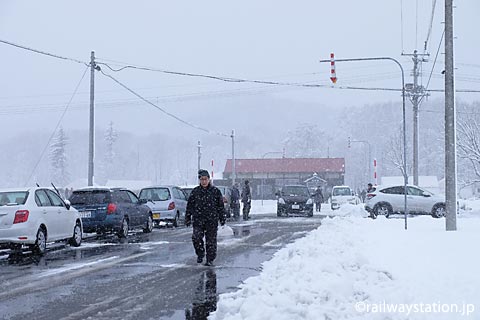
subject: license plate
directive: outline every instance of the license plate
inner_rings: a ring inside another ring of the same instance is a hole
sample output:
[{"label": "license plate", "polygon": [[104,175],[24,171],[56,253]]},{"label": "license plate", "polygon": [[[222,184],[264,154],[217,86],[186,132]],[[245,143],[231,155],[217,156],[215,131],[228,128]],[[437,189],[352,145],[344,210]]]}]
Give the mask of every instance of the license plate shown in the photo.
[{"label": "license plate", "polygon": [[159,213],[155,213],[154,215],[153,213],[153,219],[160,219],[160,214]]},{"label": "license plate", "polygon": [[81,218],[91,218],[91,212],[89,211],[82,211],[84,212],[80,212]]},{"label": "license plate", "polygon": [[294,205],[296,204],[292,205],[292,209],[300,209],[300,206],[298,204]]}]

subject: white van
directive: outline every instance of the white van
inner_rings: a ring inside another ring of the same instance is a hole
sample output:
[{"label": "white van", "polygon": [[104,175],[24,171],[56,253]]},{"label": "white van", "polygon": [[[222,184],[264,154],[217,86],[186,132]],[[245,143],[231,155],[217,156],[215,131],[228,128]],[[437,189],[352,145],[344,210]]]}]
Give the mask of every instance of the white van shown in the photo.
[{"label": "white van", "polygon": [[355,205],[359,204],[360,203],[360,199],[355,194],[353,190],[348,186],[335,186],[332,188],[331,199],[331,208],[332,210],[339,209],[342,204],[349,203]]}]

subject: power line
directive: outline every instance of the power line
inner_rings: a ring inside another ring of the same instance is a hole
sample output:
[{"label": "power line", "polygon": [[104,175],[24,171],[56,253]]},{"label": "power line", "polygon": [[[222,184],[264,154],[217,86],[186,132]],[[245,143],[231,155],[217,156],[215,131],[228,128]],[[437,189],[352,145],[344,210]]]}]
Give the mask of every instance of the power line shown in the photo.
[{"label": "power line", "polygon": [[105,76],[109,78],[128,91],[143,101],[161,111],[167,115],[186,125],[199,130],[209,133],[231,138],[230,137],[230,135],[222,133],[218,133],[198,126],[189,122],[188,122],[169,112],[160,107],[146,99],[125,85],[110,75],[107,74],[102,71],[104,70],[100,70],[101,73]]},{"label": "power line", "polygon": [[87,66],[71,97],[64,110],[56,125],[55,129],[53,131],[42,152],[31,173],[29,177],[25,183],[25,187],[26,186],[32,177],[35,172],[45,153],[50,144],[50,143],[54,136],[64,117],[79,87],[85,76],[85,75],[89,68],[89,66]]},{"label": "power line", "polygon": [[89,66],[89,64],[83,61],[75,59],[54,54],[27,47],[17,44],[4,40],[0,39],[0,42],[8,45],[12,46],[29,51],[48,56],[53,57],[59,59],[66,60],[82,64]]},{"label": "power line", "polygon": [[430,21],[428,30],[426,39],[424,43],[424,52],[428,51],[427,50],[428,42],[431,34],[433,23],[435,12],[436,4],[436,0],[432,0],[432,8]]},{"label": "power line", "polygon": [[158,72],[167,74],[183,76],[204,78],[232,83],[251,83],[262,84],[275,85],[288,86],[311,87],[329,87],[329,85],[313,84],[309,84],[289,82],[268,81],[262,80],[255,80],[236,78],[216,76],[212,75],[183,72],[172,71],[154,68],[148,67],[144,67],[132,65],[127,65],[117,69],[112,68],[112,67],[105,63],[98,62],[97,65],[104,65],[114,72],[118,72],[122,71],[126,69],[134,69],[146,71]]}]

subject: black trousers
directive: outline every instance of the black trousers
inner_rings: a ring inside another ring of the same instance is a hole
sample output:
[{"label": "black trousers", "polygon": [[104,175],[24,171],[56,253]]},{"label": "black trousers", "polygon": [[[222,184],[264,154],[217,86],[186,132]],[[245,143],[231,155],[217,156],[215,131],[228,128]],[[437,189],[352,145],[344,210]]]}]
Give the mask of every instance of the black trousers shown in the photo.
[{"label": "black trousers", "polygon": [[243,219],[246,220],[249,218],[249,214],[251,206],[250,202],[244,202],[243,209]]},{"label": "black trousers", "polygon": [[199,257],[206,257],[208,261],[212,261],[216,258],[217,246],[217,233],[218,223],[207,223],[203,224],[194,225],[193,228],[192,240],[196,255]]}]

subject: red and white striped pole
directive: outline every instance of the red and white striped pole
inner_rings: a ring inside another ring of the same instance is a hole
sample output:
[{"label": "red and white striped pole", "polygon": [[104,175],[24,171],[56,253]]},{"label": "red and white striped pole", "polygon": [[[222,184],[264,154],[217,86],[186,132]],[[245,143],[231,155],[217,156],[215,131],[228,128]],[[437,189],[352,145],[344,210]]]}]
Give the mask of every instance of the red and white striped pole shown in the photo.
[{"label": "red and white striped pole", "polygon": [[377,174],[377,161],[374,157],[374,163],[373,161],[374,169],[374,179],[375,185],[378,185]]},{"label": "red and white striped pole", "polygon": [[335,67],[334,53],[332,53],[330,54],[331,62],[330,60],[331,68],[331,76],[330,78],[333,84],[335,84],[337,80],[336,74]]}]

